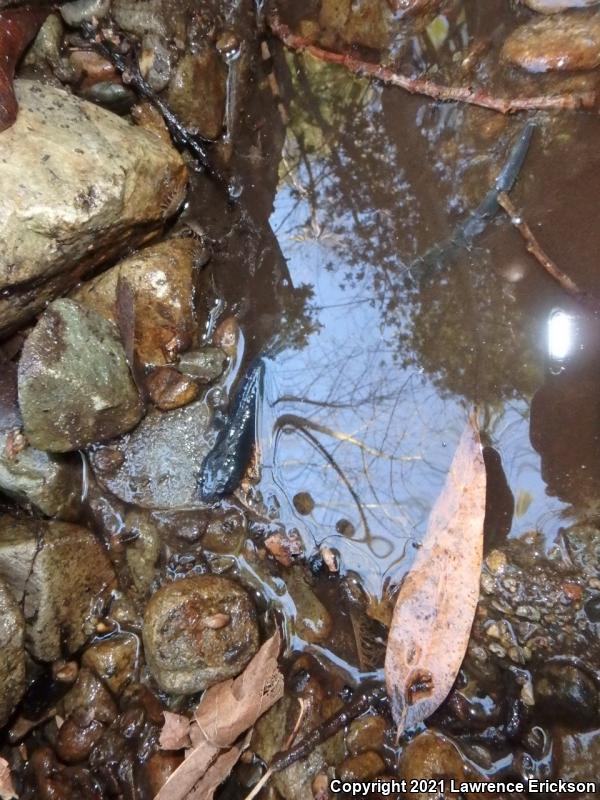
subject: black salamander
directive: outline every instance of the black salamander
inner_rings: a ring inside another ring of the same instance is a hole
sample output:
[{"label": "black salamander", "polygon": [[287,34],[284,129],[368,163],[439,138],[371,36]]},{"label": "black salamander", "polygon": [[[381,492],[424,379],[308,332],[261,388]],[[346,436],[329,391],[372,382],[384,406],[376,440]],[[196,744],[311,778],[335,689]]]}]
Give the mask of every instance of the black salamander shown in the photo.
[{"label": "black salamander", "polygon": [[236,489],[247,468],[256,438],[257,405],[263,386],[265,370],[265,361],[263,356],[258,356],[251,365],[236,396],[227,424],[218,434],[215,444],[202,463],[198,488],[199,497],[203,502],[213,503],[230,494]]}]

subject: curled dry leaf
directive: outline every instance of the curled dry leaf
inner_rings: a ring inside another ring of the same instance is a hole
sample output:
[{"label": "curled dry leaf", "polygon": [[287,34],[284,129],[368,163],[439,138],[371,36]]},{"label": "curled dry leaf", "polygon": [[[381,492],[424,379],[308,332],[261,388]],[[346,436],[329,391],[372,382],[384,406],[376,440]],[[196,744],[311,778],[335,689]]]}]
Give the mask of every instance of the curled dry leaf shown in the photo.
[{"label": "curled dry leaf", "polygon": [[431,715],[443,701],[452,687],[466,650],[478,600],[482,556],[486,490],[486,476],[478,430],[473,419],[464,431],[450,468],[445,487],[432,509],[426,534],[413,566],[402,584],[395,607],[387,647],[385,665],[386,683],[398,732],[415,725]]},{"label": "curled dry leaf", "polygon": [[11,800],[18,797],[14,789],[10,768],[8,763],[4,758],[0,758],[0,800]]},{"label": "curled dry leaf", "polygon": [[163,711],[165,722],[160,734],[159,743],[160,748],[166,750],[179,750],[190,746],[190,720],[185,716],[166,711]]},{"label": "curled dry leaf", "polygon": [[254,725],[257,719],[283,696],[283,676],[279,670],[277,661],[282,639],[278,631],[265,642],[240,676],[213,686],[205,692],[195,712],[193,721],[185,720],[187,724],[186,737],[177,739],[186,725],[178,715],[165,713],[165,725],[161,734],[160,745],[165,749],[172,749],[175,742],[185,742],[178,747],[187,746],[188,736],[192,746],[187,752],[185,760],[171,775],[154,800],[210,800],[215,790],[227,776],[248,744],[246,739],[240,744],[237,740]]},{"label": "curled dry leaf", "polygon": [[50,9],[39,9],[26,7],[8,10],[0,12],[0,132],[10,127],[16,119],[18,107],[13,87],[14,76],[16,67],[27,46],[31,43],[48,14]]}]

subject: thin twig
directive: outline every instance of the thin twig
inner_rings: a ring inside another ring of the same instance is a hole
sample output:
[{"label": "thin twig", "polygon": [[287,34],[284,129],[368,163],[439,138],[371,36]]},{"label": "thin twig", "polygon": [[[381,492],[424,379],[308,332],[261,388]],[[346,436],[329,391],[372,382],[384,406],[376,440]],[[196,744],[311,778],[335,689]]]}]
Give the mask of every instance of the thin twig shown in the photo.
[{"label": "thin twig", "polygon": [[385,84],[399,87],[413,94],[421,94],[437,100],[448,102],[462,102],[490,109],[505,114],[526,110],[543,109],[577,110],[594,108],[597,101],[596,92],[592,90],[565,94],[555,94],[517,98],[496,97],[481,90],[468,87],[440,85],[428,79],[414,78],[397,73],[388,67],[359,59],[349,54],[333,52],[320,47],[304,37],[292,32],[288,26],[281,21],[277,13],[272,13],[268,19],[271,30],[286,46],[293,50],[304,51],[323,61],[340,65],[357,75],[377,79]]},{"label": "thin twig", "polygon": [[524,240],[527,250],[556,282],[560,285],[563,290],[593,313],[600,314],[600,301],[581,290],[575,282],[559,268],[541,247],[530,228],[505,192],[500,192],[497,199],[499,204],[509,216],[511,222],[520,233]]},{"label": "thin twig", "polygon": [[317,746],[335,735],[349,725],[353,721],[371,708],[387,704],[387,692],[385,687],[378,686],[368,691],[363,691],[341,709],[311,731],[296,744],[293,748],[279,752],[273,758],[266,772],[245,800],[253,800],[274,773],[282,770],[301,760],[306,759]]}]

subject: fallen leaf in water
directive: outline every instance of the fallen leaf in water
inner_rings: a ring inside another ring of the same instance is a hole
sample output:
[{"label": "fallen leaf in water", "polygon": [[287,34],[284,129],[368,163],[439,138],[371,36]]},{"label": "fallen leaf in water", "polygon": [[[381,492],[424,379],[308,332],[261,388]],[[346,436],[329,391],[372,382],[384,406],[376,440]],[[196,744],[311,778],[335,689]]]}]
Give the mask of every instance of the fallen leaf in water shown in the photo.
[{"label": "fallen leaf in water", "polygon": [[0,132],[10,127],[16,119],[18,108],[13,86],[14,75],[16,67],[25,50],[34,38],[42,24],[48,15],[49,9],[38,9],[27,7],[9,10],[0,12]]},{"label": "fallen leaf in water", "polygon": [[165,722],[160,734],[159,743],[160,748],[166,750],[179,750],[190,746],[190,720],[185,716],[166,711],[164,713]]},{"label": "fallen leaf in water", "polygon": [[5,759],[0,757],[0,800],[12,800],[18,797],[14,789],[10,768],[8,763]]},{"label": "fallen leaf in water", "polygon": [[[215,685],[205,692],[191,722],[187,720],[187,733],[192,744],[183,762],[170,776],[154,799],[159,800],[210,800],[215,790],[227,776],[248,744],[247,739],[240,743],[236,743],[240,736],[251,728],[259,717],[283,696],[283,677],[279,669],[277,661],[281,644],[281,637],[278,631],[265,642],[240,676]],[[178,715],[165,712],[165,724],[160,739],[160,746],[164,749],[175,749],[172,743],[184,741],[179,747],[186,747],[186,739],[183,735],[185,724]]]},{"label": "fallen leaf in water", "polygon": [[486,475],[479,435],[475,422],[471,421],[462,435],[443,490],[432,509],[425,537],[412,567],[401,586],[394,611],[387,646],[385,665],[386,683],[398,732],[414,726],[431,715],[443,701],[451,689],[465,654],[478,600],[482,554],[486,491]]}]

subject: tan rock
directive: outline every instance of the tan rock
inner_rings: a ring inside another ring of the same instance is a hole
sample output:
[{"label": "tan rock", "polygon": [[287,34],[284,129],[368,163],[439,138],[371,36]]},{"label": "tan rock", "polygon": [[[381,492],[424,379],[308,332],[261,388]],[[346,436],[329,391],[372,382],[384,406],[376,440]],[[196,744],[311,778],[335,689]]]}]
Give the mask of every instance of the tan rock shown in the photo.
[{"label": "tan rock", "polygon": [[501,59],[530,72],[589,70],[600,65],[600,13],[567,14],[536,19],[516,29],[507,39],[501,51]]},{"label": "tan rock", "polygon": [[23,615],[14,598],[5,583],[0,580],[0,725],[5,725],[12,711],[23,695],[26,687],[25,660],[25,651],[23,646],[24,632],[24,622]]},{"label": "tan rock", "polygon": [[72,298],[93,309],[112,322],[117,322],[117,288],[120,280],[128,283],[133,296],[135,339],[136,352],[141,362],[148,365],[163,365],[174,360],[177,354],[190,346],[196,323],[193,301],[195,270],[194,265],[199,249],[198,243],[191,239],[172,239],[143,249],[92,280],[84,283],[71,294]]},{"label": "tan rock", "polygon": [[180,60],[170,81],[167,97],[170,106],[186,128],[209,139],[216,139],[222,131],[225,109],[226,87],[226,71],[224,63],[216,50],[210,47],[204,47],[198,54],[187,54]]},{"label": "tan rock", "polygon": [[0,134],[0,235],[3,245],[0,255],[0,336],[14,330],[40,311],[48,301],[74,285],[91,268],[118,255],[125,247],[145,241],[161,229],[165,221],[178,209],[185,195],[188,172],[178,152],[154,135],[95,105],[54,87],[27,80],[16,80],[15,87],[20,109],[16,124]]}]

